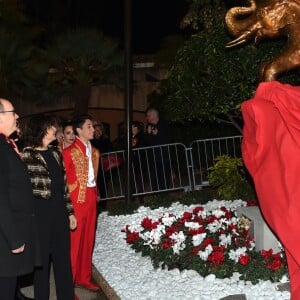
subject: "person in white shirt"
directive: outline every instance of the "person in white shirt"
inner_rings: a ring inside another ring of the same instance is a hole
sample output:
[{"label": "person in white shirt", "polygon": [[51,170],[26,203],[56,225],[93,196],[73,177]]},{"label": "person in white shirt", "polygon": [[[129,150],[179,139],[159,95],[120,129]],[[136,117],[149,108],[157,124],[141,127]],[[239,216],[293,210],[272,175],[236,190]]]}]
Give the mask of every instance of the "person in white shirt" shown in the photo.
[{"label": "person in white shirt", "polygon": [[99,160],[100,155],[98,150],[91,145],[90,141],[94,135],[94,129],[91,116],[87,115],[81,115],[73,119],[72,123],[74,132],[76,136],[75,142],[71,145],[62,151],[66,172],[67,180],[70,196],[78,223],[76,231],[71,232],[71,258],[73,277],[75,286],[81,286],[93,291],[97,291],[101,288],[92,281],[92,255],[94,244],[96,220],[97,189],[96,185]]}]

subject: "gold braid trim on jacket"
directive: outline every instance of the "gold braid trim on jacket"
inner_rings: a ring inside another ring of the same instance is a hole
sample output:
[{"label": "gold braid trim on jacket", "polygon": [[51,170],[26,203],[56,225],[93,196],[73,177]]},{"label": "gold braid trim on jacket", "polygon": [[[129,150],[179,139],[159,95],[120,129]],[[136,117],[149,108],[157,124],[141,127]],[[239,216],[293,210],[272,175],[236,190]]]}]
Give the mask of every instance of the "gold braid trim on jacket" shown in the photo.
[{"label": "gold braid trim on jacket", "polygon": [[75,171],[77,176],[77,180],[78,181],[73,184],[69,185],[69,192],[71,192],[73,187],[73,190],[77,187],[79,182],[79,189],[78,194],[77,203],[85,203],[86,188],[88,180],[88,170],[89,166],[88,157],[84,155],[82,151],[78,148],[73,148],[71,151],[71,156],[75,167]]},{"label": "gold braid trim on jacket", "polygon": [[68,184],[68,187],[69,193],[72,193],[76,188],[78,184],[77,182],[76,182],[72,184]]}]

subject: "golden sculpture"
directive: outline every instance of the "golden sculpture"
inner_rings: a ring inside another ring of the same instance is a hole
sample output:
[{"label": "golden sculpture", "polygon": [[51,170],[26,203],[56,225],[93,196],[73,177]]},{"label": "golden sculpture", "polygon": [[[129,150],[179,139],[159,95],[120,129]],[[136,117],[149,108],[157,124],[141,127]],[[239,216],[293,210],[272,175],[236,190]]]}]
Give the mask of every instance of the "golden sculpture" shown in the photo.
[{"label": "golden sculpture", "polygon": [[249,0],[251,5],[248,7],[235,7],[230,9],[225,16],[225,20],[227,28],[230,34],[236,38],[225,46],[228,47],[234,47],[252,39],[257,42],[263,38],[271,38],[281,36],[287,36],[287,44],[284,50],[278,56],[262,65],[260,69],[260,79],[263,81],[269,81],[276,80],[280,74],[287,72],[300,67],[300,0],[271,0],[267,2],[260,0],[258,4],[253,0]]}]

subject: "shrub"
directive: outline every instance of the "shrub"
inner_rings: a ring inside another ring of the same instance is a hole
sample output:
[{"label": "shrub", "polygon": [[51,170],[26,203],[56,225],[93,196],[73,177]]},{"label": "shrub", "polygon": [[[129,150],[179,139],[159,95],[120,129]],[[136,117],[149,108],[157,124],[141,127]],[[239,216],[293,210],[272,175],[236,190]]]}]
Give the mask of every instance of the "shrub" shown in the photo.
[{"label": "shrub", "polygon": [[209,173],[208,177],[210,185],[218,190],[218,194],[221,198],[226,200],[233,199],[251,199],[255,198],[255,193],[246,170],[243,163],[242,158],[234,158],[226,155],[215,157],[215,163],[213,167],[209,168]]}]

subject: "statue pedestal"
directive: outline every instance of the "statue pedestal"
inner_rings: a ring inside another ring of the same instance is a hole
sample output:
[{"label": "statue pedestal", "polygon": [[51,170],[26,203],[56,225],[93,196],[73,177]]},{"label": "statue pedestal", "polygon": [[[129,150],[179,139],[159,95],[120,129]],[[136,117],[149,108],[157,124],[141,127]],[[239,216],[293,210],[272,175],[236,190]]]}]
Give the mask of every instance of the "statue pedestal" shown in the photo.
[{"label": "statue pedestal", "polygon": [[279,242],[277,238],[266,223],[260,211],[259,207],[255,206],[248,207],[242,207],[237,209],[237,213],[238,217],[244,216],[249,219],[251,223],[249,231],[249,235],[254,238],[256,249],[259,251],[263,249],[266,250],[273,249],[273,252],[276,253],[280,251],[279,246]]}]

